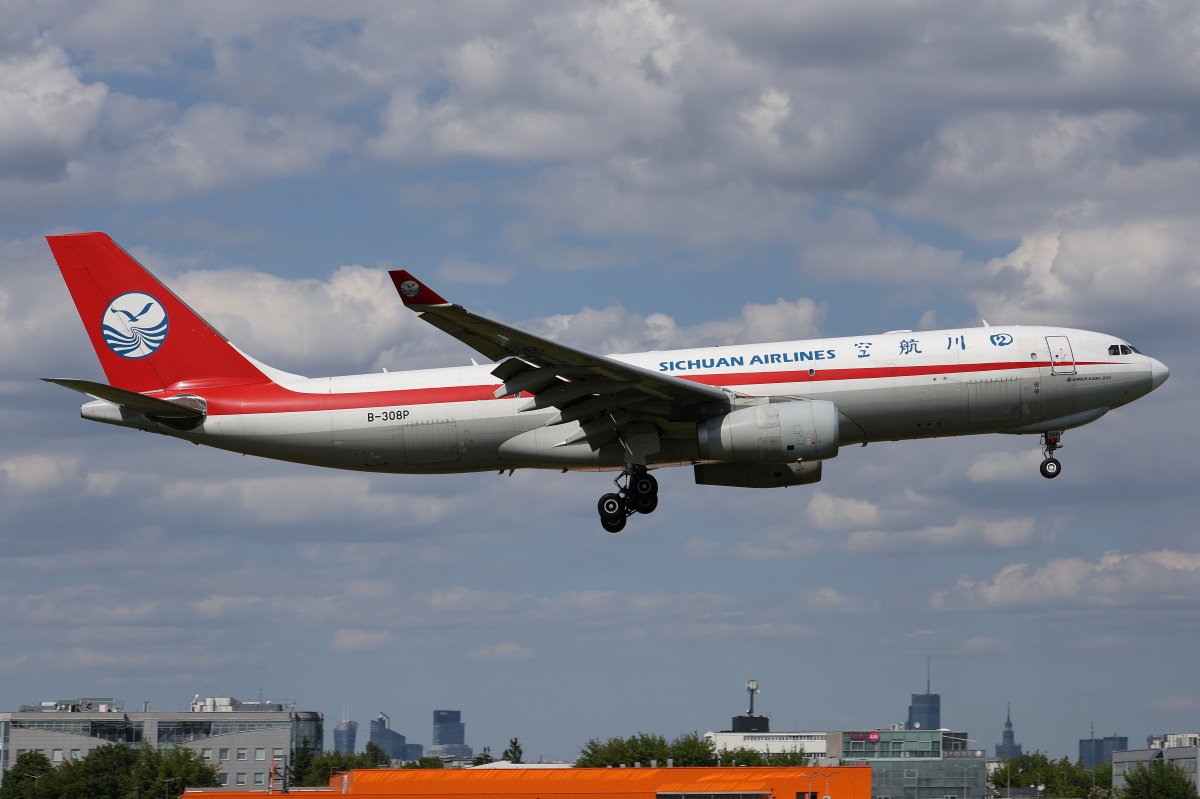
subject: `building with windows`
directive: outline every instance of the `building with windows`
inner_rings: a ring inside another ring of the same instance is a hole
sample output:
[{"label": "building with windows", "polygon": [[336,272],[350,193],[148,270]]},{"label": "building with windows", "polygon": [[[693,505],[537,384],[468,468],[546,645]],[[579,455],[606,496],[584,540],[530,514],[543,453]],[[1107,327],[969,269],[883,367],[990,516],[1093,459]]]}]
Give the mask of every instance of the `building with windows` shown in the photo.
[{"label": "building with windows", "polygon": [[825,732],[742,732],[723,731],[719,732],[706,732],[704,737],[713,741],[717,753],[744,747],[767,754],[778,753],[790,753],[800,751],[811,757],[810,764],[823,764],[827,756]]},{"label": "building with windows", "polygon": [[357,729],[358,723],[348,719],[344,719],[335,726],[333,733],[334,744],[333,748],[343,754],[352,755],[355,753]]},{"label": "building with windows", "polygon": [[1086,768],[1093,768],[1099,765],[1108,763],[1112,758],[1113,752],[1117,750],[1128,750],[1128,738],[1115,735],[1097,739],[1094,735],[1090,739],[1079,739],[1079,757],[1082,762],[1082,766]]},{"label": "building with windows", "polygon": [[1022,746],[1018,743],[1016,743],[1011,720],[1011,707],[1009,704],[1006,714],[1006,720],[1002,737],[1002,742],[996,745],[995,750],[995,758],[1005,760],[1022,756]]},{"label": "building with windows", "polygon": [[905,730],[893,729],[834,732],[827,733],[827,750],[831,753],[840,751],[842,765],[867,764],[872,768],[872,794],[875,799],[896,799],[900,797],[940,799],[980,799],[990,795],[987,786],[987,759],[985,750],[971,748],[968,733],[934,729]]},{"label": "building with windows", "polygon": [[911,695],[912,702],[908,709],[908,717],[905,727],[909,730],[937,730],[942,727],[940,711],[940,695],[931,693],[931,676],[929,666],[927,662],[927,690],[925,694],[915,694]]},{"label": "building with windows", "polygon": [[1131,769],[1136,767],[1139,763],[1149,767],[1157,760],[1178,765],[1188,774],[1193,783],[1200,787],[1197,777],[1197,764],[1200,757],[1200,734],[1185,734],[1152,735],[1147,738],[1147,748],[1136,750],[1113,750],[1112,755],[1113,772],[1112,783],[1113,789],[1121,790],[1125,789],[1125,775]]},{"label": "building with windows", "polygon": [[0,781],[19,756],[30,750],[42,752],[54,763],[82,758],[98,747],[111,743],[125,743],[137,746],[147,742],[159,747],[183,746],[197,751],[209,763],[217,767],[222,782],[228,789],[268,785],[274,765],[291,762],[296,750],[306,744],[320,753],[323,745],[323,714],[295,710],[293,706],[268,702],[241,702],[232,698],[210,698],[202,701],[197,697],[186,712],[150,712],[148,702],[141,712],[126,712],[121,701],[108,698],[85,698],[21,706],[18,712],[0,713]]},{"label": "building with windows", "polygon": [[370,741],[380,747],[389,758],[394,761],[402,761],[407,760],[407,744],[405,736],[391,729],[390,724],[390,719],[384,712],[379,712],[378,717],[370,721]]},{"label": "building with windows", "polygon": [[473,756],[473,750],[465,744],[465,725],[461,720],[461,710],[434,710],[433,715],[433,733],[432,744],[429,748],[427,754],[436,757],[469,758]]}]

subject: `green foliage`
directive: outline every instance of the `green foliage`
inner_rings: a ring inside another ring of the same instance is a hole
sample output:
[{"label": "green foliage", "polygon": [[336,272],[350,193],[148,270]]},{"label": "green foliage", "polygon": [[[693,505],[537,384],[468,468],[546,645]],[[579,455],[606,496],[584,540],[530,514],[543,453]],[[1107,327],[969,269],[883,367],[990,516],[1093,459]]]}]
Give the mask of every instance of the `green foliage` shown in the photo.
[{"label": "green foliage", "polygon": [[33,774],[44,775],[37,782],[37,799],[133,799],[135,794],[154,798],[161,791],[165,797],[179,798],[185,787],[219,787],[218,773],[193,750],[182,747],[160,749],[147,745],[137,748],[122,743],[102,745],[80,760],[66,761],[54,768],[43,754],[27,753],[18,760],[6,775],[0,791],[0,799],[33,799]]},{"label": "green foliage", "polygon": [[502,753],[502,760],[515,764],[519,764],[523,763],[523,750],[518,739],[515,737],[510,740],[508,748]]},{"label": "green foliage", "polygon": [[[1036,751],[1006,761],[988,780],[1002,791],[1007,786],[1026,788],[1031,785],[1041,784],[1046,786],[1044,797],[1048,799],[1059,797],[1088,797],[1092,799],[1108,799],[1111,795],[1111,763],[1105,763],[1092,770],[1082,767],[1082,760],[1073,763],[1066,757],[1053,761],[1044,753]],[[1092,795],[1094,785],[1096,790],[1095,796]]]},{"label": "green foliage", "polygon": [[1197,799],[1198,795],[1194,784],[1181,766],[1161,760],[1155,760],[1150,768],[1140,763],[1125,773],[1126,786],[1122,794],[1122,799]]},{"label": "green foliage", "polygon": [[671,743],[668,757],[673,759],[674,765],[684,767],[715,766],[718,761],[714,742],[697,732],[681,734]]},{"label": "green foliage", "polygon": [[[11,767],[4,775],[3,782],[0,786],[0,799],[30,799],[34,794],[35,783],[46,783],[44,775],[48,775],[53,769],[51,762],[45,755],[37,752],[25,752],[16,759]],[[44,795],[39,791],[39,796]]]},{"label": "green foliage", "polygon": [[390,765],[391,759],[383,749],[379,745],[374,742],[368,742],[365,748],[363,755],[374,767],[386,766]]},{"label": "green foliage", "polygon": [[308,738],[305,737],[295,752],[290,770],[290,781],[292,785],[303,787],[315,787],[327,785],[327,781],[320,783],[312,783],[308,781],[312,772],[312,767],[316,754]]},{"label": "green foliage", "polygon": [[440,758],[431,756],[425,756],[416,761],[412,761],[405,764],[403,768],[410,769],[438,769],[445,768],[445,764]]},{"label": "green foliage", "polygon": [[386,755],[376,744],[375,749],[379,750],[377,755],[371,755],[369,743],[367,752],[356,754],[345,754],[337,750],[331,750],[311,757],[311,761],[302,773],[299,767],[300,758],[298,755],[292,773],[292,784],[298,787],[319,787],[329,785],[331,777],[335,774],[352,770],[376,768],[381,765],[375,761],[381,754],[386,762]]},{"label": "green foliage", "polygon": [[485,746],[480,754],[474,756],[472,764],[476,766],[489,764],[494,762],[494,759],[491,753],[490,746]]},{"label": "green foliage", "polygon": [[616,737],[603,741],[592,739],[582,749],[576,763],[576,767],[602,767],[640,764],[647,766],[656,761],[660,766],[665,766],[668,759],[680,767],[699,766],[736,765],[761,766],[806,766],[809,760],[802,750],[766,754],[745,747],[717,752],[714,743],[697,732],[691,732],[679,736],[669,743],[663,736],[641,733],[625,738]]}]

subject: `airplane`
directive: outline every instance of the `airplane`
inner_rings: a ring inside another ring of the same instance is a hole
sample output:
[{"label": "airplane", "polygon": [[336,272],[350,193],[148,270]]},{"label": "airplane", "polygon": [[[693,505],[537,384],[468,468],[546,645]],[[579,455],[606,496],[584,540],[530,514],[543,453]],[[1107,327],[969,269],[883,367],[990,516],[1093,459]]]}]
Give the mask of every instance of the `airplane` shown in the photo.
[{"label": "airplane", "polygon": [[897,330],[875,335],[609,355],[600,355],[527,332],[449,302],[404,269],[389,272],[402,302],[424,320],[496,363],[314,379],[268,367],[233,345],[103,232],[46,237],[109,382],[43,378],[94,398],[81,407],[81,417],[250,455],[337,469],[414,474],[540,469],[615,471],[617,491],[604,494],[597,505],[603,529],[618,533],[634,513],[653,513],[659,501],[655,468],[691,465],[696,484],[753,488],[807,485],[821,481],[823,464],[845,447],[877,442],[992,433],[1040,435],[1043,477],[1059,476],[1063,431],[1085,425],[1161,386],[1170,375],[1167,367],[1116,336],[1083,330],[1037,326],[988,326],[934,331]]}]

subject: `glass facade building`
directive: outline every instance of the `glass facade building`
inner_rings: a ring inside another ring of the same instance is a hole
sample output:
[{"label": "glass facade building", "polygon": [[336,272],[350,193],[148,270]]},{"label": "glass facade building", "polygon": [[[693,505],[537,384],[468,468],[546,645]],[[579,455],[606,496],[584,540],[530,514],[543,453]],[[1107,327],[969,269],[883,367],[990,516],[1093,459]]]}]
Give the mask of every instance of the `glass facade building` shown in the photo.
[{"label": "glass facade building", "polygon": [[1092,768],[1109,762],[1112,758],[1112,752],[1119,750],[1128,750],[1128,738],[1119,736],[1110,736],[1102,738],[1079,739],[1079,757],[1082,761],[1082,765],[1087,768]]},{"label": "glass facade building", "polygon": [[911,695],[912,703],[908,709],[908,717],[906,728],[910,730],[937,730],[941,728],[940,695],[931,693]]},{"label": "glass facade building", "polygon": [[333,733],[334,741],[334,749],[344,754],[350,755],[355,753],[357,729],[358,725],[357,722],[349,720],[342,720],[334,729]]},{"label": "glass facade building", "polygon": [[872,769],[872,796],[876,799],[897,799],[901,797],[928,799],[951,797],[958,799],[981,799],[989,795],[987,784],[986,751],[971,748],[967,733],[921,729],[903,730],[850,731],[829,734],[827,747],[831,753],[840,748],[843,765],[869,764]]},{"label": "glass facade building", "polygon": [[473,756],[473,750],[465,744],[465,724],[461,722],[461,710],[434,710],[433,715],[433,737],[432,744],[428,751],[431,756],[460,758]]},{"label": "glass facade building", "polygon": [[390,728],[390,718],[380,711],[377,718],[370,721],[370,741],[378,745],[391,760],[406,760],[407,748],[406,737]]}]

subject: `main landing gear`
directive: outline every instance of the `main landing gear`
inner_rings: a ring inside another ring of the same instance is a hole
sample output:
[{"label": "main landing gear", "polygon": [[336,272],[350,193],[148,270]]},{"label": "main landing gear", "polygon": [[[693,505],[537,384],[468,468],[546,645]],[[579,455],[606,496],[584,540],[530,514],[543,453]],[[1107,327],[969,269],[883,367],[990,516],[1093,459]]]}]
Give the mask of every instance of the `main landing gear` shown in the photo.
[{"label": "main landing gear", "polygon": [[[598,510],[603,528],[611,533],[617,533],[624,529],[628,517],[636,513],[649,514],[656,509],[658,502],[658,482],[643,466],[629,464],[614,481],[618,489],[618,493],[608,493],[601,497],[598,503]],[[621,482],[624,477],[625,485]]]},{"label": "main landing gear", "polygon": [[1044,458],[1040,466],[1042,476],[1049,479],[1058,476],[1061,470],[1061,462],[1052,456],[1056,450],[1062,447],[1061,441],[1062,431],[1055,431],[1043,432],[1041,439]]}]

